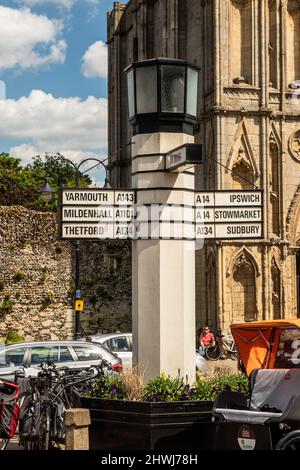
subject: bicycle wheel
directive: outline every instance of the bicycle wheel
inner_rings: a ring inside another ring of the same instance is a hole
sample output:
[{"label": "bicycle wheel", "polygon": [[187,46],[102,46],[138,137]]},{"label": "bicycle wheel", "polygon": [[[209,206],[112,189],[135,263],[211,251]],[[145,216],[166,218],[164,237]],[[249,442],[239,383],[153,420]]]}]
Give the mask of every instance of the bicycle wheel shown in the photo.
[{"label": "bicycle wheel", "polygon": [[206,357],[210,360],[215,361],[219,359],[221,355],[221,351],[219,346],[217,343],[215,346],[211,346],[207,347],[205,351]]},{"label": "bicycle wheel", "polygon": [[23,443],[25,450],[31,451],[36,450],[49,450],[50,436],[50,414],[48,406],[41,409],[40,415],[36,421],[34,429],[34,434],[24,439]]},{"label": "bicycle wheel", "polygon": [[9,439],[0,439],[0,451],[5,450],[9,442]]},{"label": "bicycle wheel", "polygon": [[37,442],[38,444],[37,450],[49,450],[50,436],[50,410],[48,406],[47,406],[42,409],[39,429]]}]

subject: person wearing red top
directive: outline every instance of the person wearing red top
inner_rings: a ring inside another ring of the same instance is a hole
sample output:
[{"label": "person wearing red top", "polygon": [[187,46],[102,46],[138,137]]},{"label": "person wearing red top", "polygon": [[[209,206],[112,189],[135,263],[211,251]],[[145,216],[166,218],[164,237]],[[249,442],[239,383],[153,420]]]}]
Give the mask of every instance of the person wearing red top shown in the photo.
[{"label": "person wearing red top", "polygon": [[208,326],[204,327],[200,335],[199,340],[200,345],[199,349],[199,353],[204,356],[205,356],[205,350],[208,346],[212,346],[214,347],[216,343],[214,334],[210,332],[210,330]]}]

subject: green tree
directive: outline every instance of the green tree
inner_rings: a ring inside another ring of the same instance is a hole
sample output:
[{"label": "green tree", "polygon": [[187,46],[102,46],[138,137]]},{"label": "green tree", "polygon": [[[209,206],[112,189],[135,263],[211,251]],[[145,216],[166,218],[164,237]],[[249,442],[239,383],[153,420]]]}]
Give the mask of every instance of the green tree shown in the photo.
[{"label": "green tree", "polygon": [[[53,156],[46,154],[44,157],[38,156],[34,158],[32,163],[25,166],[21,166],[21,160],[13,157],[6,153],[0,153],[0,205],[8,206],[13,205],[21,205],[28,208],[39,210],[49,210],[56,211],[58,203],[58,197],[57,192],[59,187],[63,184],[68,187],[75,187],[75,168],[64,159],[63,155],[59,154]],[[52,203],[45,203],[40,196],[39,192],[45,181],[46,174],[48,175],[50,184],[55,192]],[[90,177],[79,172],[79,187],[88,187],[91,183]]]}]

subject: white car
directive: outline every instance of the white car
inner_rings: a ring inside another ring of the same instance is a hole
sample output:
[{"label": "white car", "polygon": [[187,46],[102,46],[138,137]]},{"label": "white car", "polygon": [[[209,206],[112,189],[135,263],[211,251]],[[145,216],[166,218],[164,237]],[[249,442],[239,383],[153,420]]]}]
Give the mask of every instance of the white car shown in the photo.
[{"label": "white car", "polygon": [[121,372],[122,368],[122,362],[120,358],[99,344],[94,344],[86,342],[74,341],[42,341],[38,342],[24,342],[0,347],[0,379],[14,381],[14,372],[21,366],[28,368],[28,376],[31,370],[35,376],[38,370],[37,366],[48,361],[55,363],[57,367],[68,367],[71,369],[76,369],[101,364],[101,360],[104,359],[111,363],[113,372]]},{"label": "white car", "polygon": [[[91,335],[86,337],[86,340],[96,343],[99,343],[103,346],[111,351],[115,354],[122,360],[123,368],[125,370],[131,370],[132,366],[132,333],[121,333],[116,333]],[[203,374],[206,373],[208,368],[206,360],[197,352],[195,354],[195,359],[196,369]]]}]

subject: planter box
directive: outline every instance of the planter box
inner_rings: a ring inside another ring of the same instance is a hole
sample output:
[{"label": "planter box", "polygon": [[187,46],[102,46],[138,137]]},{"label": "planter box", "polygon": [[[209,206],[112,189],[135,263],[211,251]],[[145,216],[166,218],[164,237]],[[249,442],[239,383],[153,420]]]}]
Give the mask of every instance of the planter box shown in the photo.
[{"label": "planter box", "polygon": [[206,401],[158,402],[159,403],[139,402],[79,397],[76,406],[90,409],[92,423],[90,429],[90,450],[143,450],[166,449],[209,449],[212,444],[215,427],[211,421],[212,402]]}]

